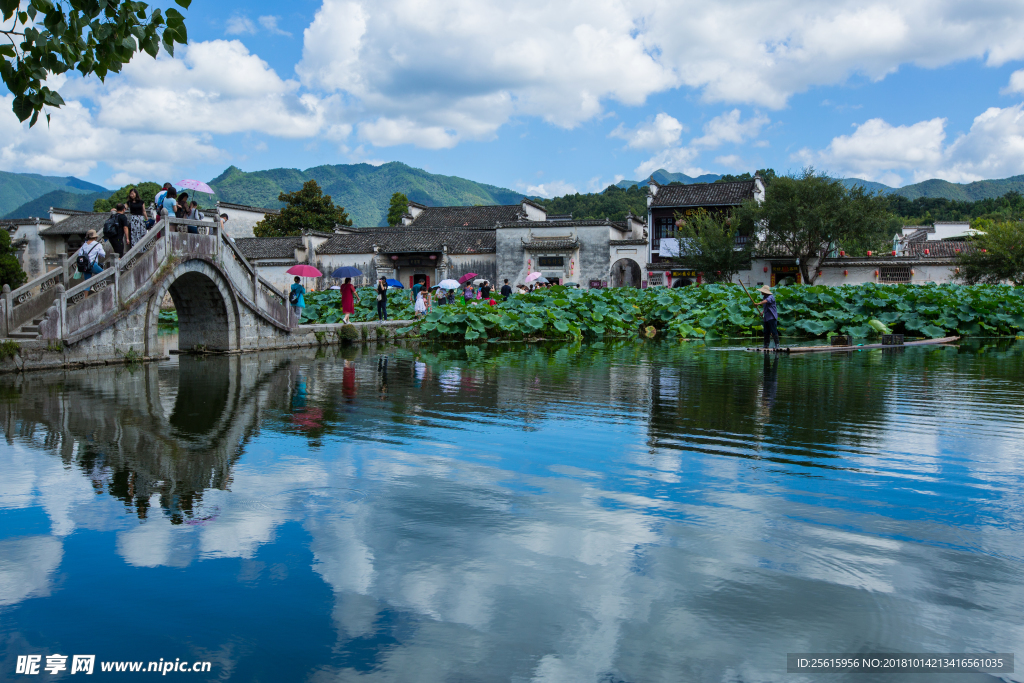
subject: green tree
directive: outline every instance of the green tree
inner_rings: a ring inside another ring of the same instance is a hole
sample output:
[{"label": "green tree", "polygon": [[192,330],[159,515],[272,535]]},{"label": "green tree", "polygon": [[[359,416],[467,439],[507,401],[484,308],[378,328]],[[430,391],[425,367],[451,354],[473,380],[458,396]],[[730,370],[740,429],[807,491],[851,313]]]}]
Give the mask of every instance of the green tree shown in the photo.
[{"label": "green tree", "polygon": [[12,244],[10,234],[5,229],[0,229],[0,286],[5,285],[9,285],[12,290],[22,285],[27,281],[27,277],[18,260],[16,251]]},{"label": "green tree", "polygon": [[714,214],[704,210],[700,210],[688,216],[676,215],[680,228],[677,234],[680,246],[680,255],[676,260],[681,264],[703,273],[704,279],[710,282],[729,282],[741,270],[749,266],[751,255],[749,243],[740,249],[736,249],[736,237],[739,233],[738,222],[734,216],[723,214]]},{"label": "green tree", "polygon": [[129,191],[132,187],[136,188],[141,198],[147,205],[153,202],[157,193],[162,189],[162,185],[154,182],[143,182],[137,184],[124,186],[113,193],[109,198],[103,199],[98,199],[94,202],[93,209],[94,212],[105,212],[109,211],[119,203],[126,203]]},{"label": "green tree", "polygon": [[970,240],[974,249],[965,249],[957,256],[957,263],[960,268],[959,278],[969,284],[997,284],[1008,280],[1016,286],[1024,286],[1024,222],[1016,221],[979,220],[973,226],[981,232]]},{"label": "green tree", "polygon": [[[85,76],[94,74],[103,80],[109,72],[117,73],[140,50],[155,58],[161,46],[173,56],[174,43],[186,44],[187,38],[184,16],[174,8],[149,10],[147,3],[125,0],[0,0],[3,27],[0,34],[10,42],[0,45],[0,76],[13,96],[12,109],[21,122],[31,118],[30,126],[35,124],[44,107],[59,107],[65,104],[60,94],[43,84],[49,77],[75,69]],[[176,4],[187,9],[192,0],[175,0]]]},{"label": "green tree", "polygon": [[764,202],[760,205],[753,200],[746,202],[738,212],[741,222],[751,226],[757,225],[757,249],[759,253],[783,254],[797,258],[804,283],[813,284],[818,266],[824,258],[848,243],[868,243],[881,238],[891,239],[890,231],[894,226],[887,199],[879,193],[868,193],[861,185],[848,190],[840,180],[807,168],[798,176],[780,176],[768,185]]},{"label": "green tree", "polygon": [[279,214],[268,215],[254,226],[254,236],[259,237],[274,237],[299,235],[306,231],[332,233],[336,225],[351,226],[352,222],[343,208],[335,206],[330,195],[324,195],[316,180],[306,181],[300,190],[292,193],[280,193],[278,199],[287,204]]},{"label": "green tree", "polygon": [[400,192],[396,192],[391,196],[387,219],[389,226],[397,226],[401,224],[402,219],[408,212],[409,201],[406,195]]},{"label": "green tree", "polygon": [[[727,174],[720,177],[715,183],[732,182],[750,180],[754,177],[748,172],[738,175],[733,175]],[[760,175],[766,186],[772,182],[778,176],[774,170],[769,168],[767,169],[761,169],[756,172],[757,175]]]}]

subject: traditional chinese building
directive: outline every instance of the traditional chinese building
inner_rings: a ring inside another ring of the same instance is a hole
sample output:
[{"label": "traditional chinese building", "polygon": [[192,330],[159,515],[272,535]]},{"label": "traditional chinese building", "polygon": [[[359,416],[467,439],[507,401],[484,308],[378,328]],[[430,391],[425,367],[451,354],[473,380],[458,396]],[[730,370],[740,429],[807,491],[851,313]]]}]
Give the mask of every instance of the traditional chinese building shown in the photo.
[{"label": "traditional chinese building", "polygon": [[[765,185],[760,176],[755,175],[753,179],[745,181],[718,183],[702,183],[682,185],[660,185],[652,179],[648,186],[648,222],[650,233],[647,249],[647,279],[649,284],[669,286],[699,282],[700,274],[679,263],[679,244],[676,234],[684,218],[701,210],[717,214],[729,212],[749,200],[763,201],[765,194]],[[741,246],[747,237],[737,237],[737,245]]]}]

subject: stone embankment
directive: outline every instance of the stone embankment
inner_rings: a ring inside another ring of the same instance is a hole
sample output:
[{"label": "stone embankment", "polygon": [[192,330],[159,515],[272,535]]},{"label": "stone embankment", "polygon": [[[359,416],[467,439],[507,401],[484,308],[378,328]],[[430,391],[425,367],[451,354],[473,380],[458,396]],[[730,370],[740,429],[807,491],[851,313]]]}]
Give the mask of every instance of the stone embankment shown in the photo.
[{"label": "stone embankment", "polygon": [[[0,374],[5,373],[40,370],[71,369],[93,366],[114,365],[166,360],[170,357],[161,351],[153,355],[140,355],[131,348],[123,349],[113,348],[113,354],[108,354],[103,358],[82,354],[72,347],[63,346],[59,341],[45,340],[9,340],[0,351]],[[302,325],[295,328],[287,341],[287,348],[304,348],[366,342],[384,343],[395,341],[397,329],[412,325],[414,321],[400,320],[381,322],[376,321],[356,323],[347,326],[342,324]],[[279,338],[274,346],[232,351],[199,351],[200,353],[223,354],[234,354],[285,347]],[[184,350],[179,353],[196,353],[196,349]]]}]

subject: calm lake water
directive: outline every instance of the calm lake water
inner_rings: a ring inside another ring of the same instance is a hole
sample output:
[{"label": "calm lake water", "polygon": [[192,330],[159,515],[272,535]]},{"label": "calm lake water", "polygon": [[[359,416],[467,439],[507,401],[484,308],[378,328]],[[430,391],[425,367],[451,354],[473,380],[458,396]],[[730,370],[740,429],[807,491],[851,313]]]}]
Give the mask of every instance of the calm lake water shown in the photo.
[{"label": "calm lake water", "polygon": [[[17,656],[94,654],[99,661],[210,661],[211,673],[168,673],[170,679],[253,681],[549,681],[554,682],[935,680],[927,675],[786,674],[787,652],[1024,652],[1024,344],[1018,342],[771,358],[674,343],[627,343],[578,347],[380,348],[178,359],[162,364],[0,377],[0,680],[59,680],[70,673],[16,676]],[[941,681],[996,681],[998,674],[943,674]],[[100,673],[96,680],[153,680],[154,674]]]}]

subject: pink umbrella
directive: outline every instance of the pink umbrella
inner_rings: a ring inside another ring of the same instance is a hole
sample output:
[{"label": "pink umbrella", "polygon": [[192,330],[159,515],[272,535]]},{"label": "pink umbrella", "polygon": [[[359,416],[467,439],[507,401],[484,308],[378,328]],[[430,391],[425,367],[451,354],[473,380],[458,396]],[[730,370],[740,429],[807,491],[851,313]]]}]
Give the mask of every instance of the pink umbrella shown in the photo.
[{"label": "pink umbrella", "polygon": [[287,274],[294,275],[301,277],[322,277],[323,274],[316,268],[312,266],[304,264],[297,264],[286,271]]},{"label": "pink umbrella", "polygon": [[542,277],[542,273],[538,272],[533,272],[528,274],[525,279],[525,283],[530,283],[539,278]]},{"label": "pink umbrella", "polygon": [[201,181],[190,179],[183,179],[176,184],[179,189],[189,189],[213,195],[215,191],[207,184]]},{"label": "pink umbrella", "polygon": [[474,278],[478,277],[478,274],[474,273],[467,273],[459,278],[458,283],[463,284]]}]

